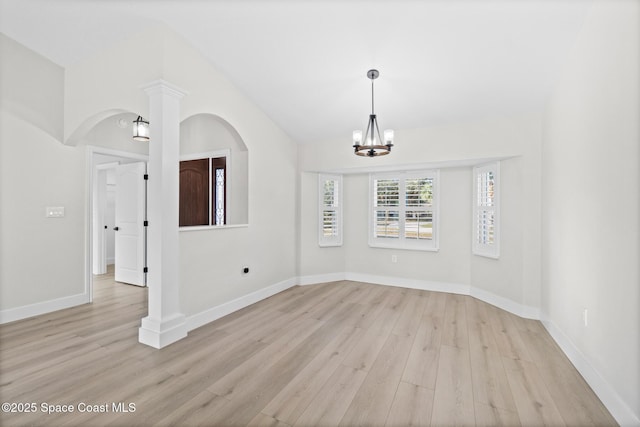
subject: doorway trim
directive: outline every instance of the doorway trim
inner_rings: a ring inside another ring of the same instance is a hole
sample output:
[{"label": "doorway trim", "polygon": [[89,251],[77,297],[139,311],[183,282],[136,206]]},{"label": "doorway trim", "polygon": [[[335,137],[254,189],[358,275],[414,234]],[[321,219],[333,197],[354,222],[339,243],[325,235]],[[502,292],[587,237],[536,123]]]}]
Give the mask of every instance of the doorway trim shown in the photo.
[{"label": "doorway trim", "polygon": [[87,185],[86,192],[88,196],[86,202],[86,225],[85,232],[86,236],[85,243],[85,295],[87,295],[89,304],[93,302],[93,271],[92,267],[93,257],[93,206],[95,170],[99,163],[96,160],[96,155],[105,155],[123,158],[129,160],[134,160],[148,162],[148,155],[123,151],[97,146],[87,145],[86,158],[86,181]]},{"label": "doorway trim", "polygon": [[[91,244],[92,254],[92,263],[91,268],[92,272],[92,276],[105,273],[107,269],[107,256],[106,252],[107,242],[107,237],[103,231],[101,239],[97,231],[102,230],[100,225],[96,223],[96,219],[104,219],[108,195],[107,184],[107,172],[117,167],[120,163],[118,160],[112,162],[96,164],[93,169],[93,183],[91,188],[93,193],[90,198],[92,217],[91,232],[91,236],[93,240]],[[98,263],[100,272],[96,272],[96,263]],[[104,186],[101,181],[104,175]],[[100,253],[95,253],[97,248]],[[105,200],[100,200],[102,196]]]}]

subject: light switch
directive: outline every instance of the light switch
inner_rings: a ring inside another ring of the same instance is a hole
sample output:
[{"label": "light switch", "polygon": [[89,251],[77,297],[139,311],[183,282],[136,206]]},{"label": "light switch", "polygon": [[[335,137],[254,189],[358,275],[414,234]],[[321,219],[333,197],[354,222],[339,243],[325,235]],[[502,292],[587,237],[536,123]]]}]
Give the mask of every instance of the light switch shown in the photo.
[{"label": "light switch", "polygon": [[65,213],[65,208],[63,207],[46,207],[46,217],[49,218],[59,218],[64,217]]}]

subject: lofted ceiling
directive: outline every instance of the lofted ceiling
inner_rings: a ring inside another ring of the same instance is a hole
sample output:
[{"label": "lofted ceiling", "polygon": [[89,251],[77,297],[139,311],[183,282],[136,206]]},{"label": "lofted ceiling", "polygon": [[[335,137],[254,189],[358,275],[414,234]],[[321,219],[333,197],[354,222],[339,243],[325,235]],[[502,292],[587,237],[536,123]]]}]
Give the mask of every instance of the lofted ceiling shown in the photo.
[{"label": "lofted ceiling", "polygon": [[408,129],[542,110],[592,2],[582,0],[151,0],[0,0],[0,31],[62,66],[68,66],[157,22],[164,23],[188,40],[242,91],[297,142],[310,143],[341,137],[350,145],[352,130],[364,127],[370,110],[370,83],[365,74],[370,67],[380,69],[380,77],[376,82],[376,111],[381,128]]}]

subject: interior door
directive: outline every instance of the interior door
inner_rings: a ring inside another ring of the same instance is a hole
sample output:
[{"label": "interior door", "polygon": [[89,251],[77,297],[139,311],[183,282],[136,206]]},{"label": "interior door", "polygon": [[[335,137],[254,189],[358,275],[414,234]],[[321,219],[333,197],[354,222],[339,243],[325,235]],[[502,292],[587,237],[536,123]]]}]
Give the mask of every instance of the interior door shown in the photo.
[{"label": "interior door", "polygon": [[147,165],[143,162],[120,165],[116,167],[115,237],[115,281],[141,286],[145,286],[145,275],[144,271],[145,263],[145,225],[146,187],[144,177]]}]

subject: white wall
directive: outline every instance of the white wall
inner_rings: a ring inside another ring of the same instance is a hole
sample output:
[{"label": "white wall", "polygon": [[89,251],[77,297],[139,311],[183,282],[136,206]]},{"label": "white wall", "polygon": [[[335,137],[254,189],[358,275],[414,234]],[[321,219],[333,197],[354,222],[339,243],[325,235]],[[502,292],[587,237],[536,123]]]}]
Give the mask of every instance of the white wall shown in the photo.
[{"label": "white wall", "polygon": [[[496,118],[431,128],[396,131],[396,146],[389,156],[371,159],[353,155],[347,135],[343,141],[331,141],[301,147],[301,214],[300,273],[303,277],[327,275],[342,272],[399,279],[399,283],[418,281],[439,285],[441,289],[454,291],[475,290],[493,295],[513,306],[517,312],[536,317],[540,299],[540,162],[541,118],[536,114],[507,118]],[[399,169],[415,169],[419,167],[440,168],[441,217],[440,252],[431,252],[370,248],[367,243],[368,203],[368,175],[361,171],[372,168]],[[499,261],[471,255],[472,178],[470,165],[491,158],[501,158],[503,196],[502,201],[502,253]],[[342,248],[319,248],[317,241],[317,174],[320,170],[345,172],[344,187],[344,244]],[[397,255],[398,263],[391,263],[391,255]],[[454,164],[467,166],[450,167]]]},{"label": "white wall", "polygon": [[[96,53],[92,56],[65,69],[64,104],[64,143],[75,145],[99,122],[105,117],[105,111],[109,111],[108,115],[125,112],[138,114],[148,118],[149,104],[148,97],[140,86],[163,77],[162,62],[166,28],[160,25],[140,32],[128,39],[107,49]],[[89,120],[95,116],[95,121]]]},{"label": "white wall", "polygon": [[[181,307],[186,316],[202,314],[204,319],[217,306],[283,282],[292,283],[296,275],[296,241],[297,145],[260,110],[239,91],[195,49],[178,36],[166,30],[163,34],[163,78],[188,92],[181,104],[181,114],[184,119],[203,112],[220,117],[233,127],[248,149],[248,227],[216,229],[196,231],[181,231],[180,236],[180,257]],[[246,265],[251,271],[245,276],[241,271]]]},{"label": "white wall", "polygon": [[[618,420],[625,425],[640,425],[640,292],[639,209],[639,142],[640,10],[638,1],[599,1],[594,4],[575,47],[568,59],[547,111],[543,144],[543,290],[542,309],[548,326],[555,336],[573,356],[574,362]],[[588,308],[588,327],[583,324],[583,311]]]},{"label": "white wall", "polygon": [[[470,280],[472,286],[516,302],[523,302],[525,292],[524,281],[525,277],[524,264],[531,261],[524,258],[525,247],[523,239],[525,232],[525,223],[524,216],[527,206],[532,206],[526,200],[526,194],[523,190],[523,163],[522,158],[514,158],[500,162],[500,262],[496,263],[494,259],[480,256],[471,256]],[[467,203],[459,208],[468,210],[472,210],[471,195],[466,198]],[[471,229],[467,235],[471,241]],[[470,177],[468,182],[472,182]]]},{"label": "white wall", "polygon": [[[299,267],[301,276],[316,276],[346,272],[346,248],[350,243],[347,236],[343,236],[344,242],[342,246],[332,247],[319,247],[318,240],[319,203],[318,198],[318,173],[302,172],[300,176],[300,193],[299,197],[300,213],[299,217],[300,225],[299,237],[300,241]],[[346,195],[342,202],[349,207],[344,207],[345,213],[350,212],[352,203],[350,199],[354,194],[350,191],[345,190]],[[348,184],[343,179],[343,185],[346,189]]]},{"label": "white wall", "polygon": [[[2,231],[0,259],[0,309],[5,310],[51,301],[55,299],[77,295],[84,292],[84,153],[77,148],[65,147],[37,127],[3,111],[1,115],[0,140],[2,151],[0,171],[1,175],[0,227]],[[65,207],[65,216],[61,218],[45,218],[45,209],[48,205]]]},{"label": "white wall", "polygon": [[[2,74],[0,81],[0,97],[2,101],[0,115],[0,292],[0,321],[6,321],[83,302],[78,296],[84,293],[84,154],[82,150],[61,145],[64,70],[55,64],[0,34]],[[65,216],[61,218],[45,218],[45,209],[48,205],[65,207]]]},{"label": "white wall", "polygon": [[64,111],[63,92],[64,69],[33,51],[23,46],[5,35],[0,33],[0,97],[0,109],[22,119],[29,124],[38,128],[58,140],[62,140],[63,132],[63,115]]},{"label": "white wall", "polygon": [[[449,168],[440,170],[440,250],[437,252],[372,248],[368,246],[369,175],[365,174],[350,175],[346,177],[344,193],[345,199],[345,233],[346,271],[351,272],[443,283],[454,285],[469,285],[470,266],[471,220],[470,202],[471,198],[471,175],[468,168]],[[397,256],[397,263],[392,263],[391,258],[392,254]]]}]

